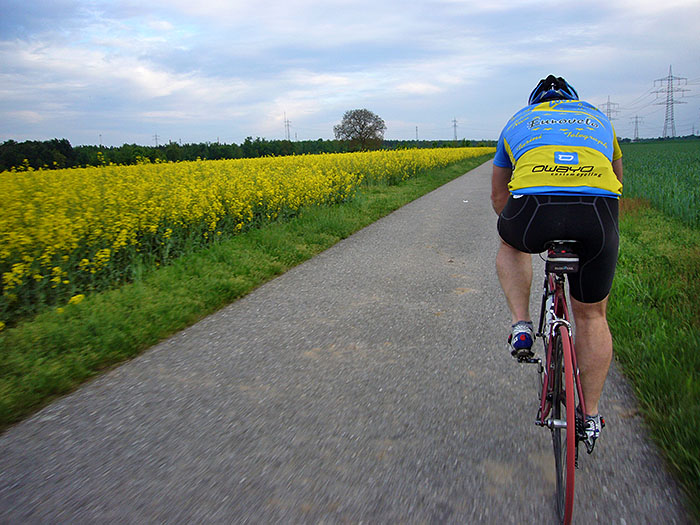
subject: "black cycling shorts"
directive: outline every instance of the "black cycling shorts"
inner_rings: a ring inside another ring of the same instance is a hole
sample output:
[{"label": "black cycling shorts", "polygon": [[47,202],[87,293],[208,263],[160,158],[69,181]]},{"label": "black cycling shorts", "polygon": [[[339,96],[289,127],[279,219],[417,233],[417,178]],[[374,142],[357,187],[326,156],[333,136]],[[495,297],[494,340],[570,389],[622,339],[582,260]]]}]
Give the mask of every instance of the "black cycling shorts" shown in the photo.
[{"label": "black cycling shorts", "polygon": [[516,198],[510,197],[498,220],[498,231],[501,237],[508,245],[527,253],[542,253],[547,242],[553,240],[579,240],[577,249],[580,260],[579,273],[569,274],[570,295],[582,303],[594,303],[606,299],[611,289],[617,260],[619,244],[618,215],[618,200],[614,198],[586,196],[562,196],[529,195]]}]

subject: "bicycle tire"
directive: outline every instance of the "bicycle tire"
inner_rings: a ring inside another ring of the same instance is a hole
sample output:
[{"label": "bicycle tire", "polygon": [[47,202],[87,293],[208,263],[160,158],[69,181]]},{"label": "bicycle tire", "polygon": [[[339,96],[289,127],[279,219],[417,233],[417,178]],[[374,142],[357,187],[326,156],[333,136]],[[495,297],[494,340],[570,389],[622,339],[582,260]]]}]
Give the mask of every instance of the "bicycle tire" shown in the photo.
[{"label": "bicycle tire", "polygon": [[[575,390],[572,354],[573,349],[570,336],[566,328],[562,326],[557,329],[553,339],[554,363],[552,408],[552,417],[557,420],[561,420],[562,407],[566,415],[566,426],[562,428],[552,428],[553,449],[555,458],[557,510],[560,522],[566,525],[570,524],[572,519],[574,498],[576,458]],[[562,431],[564,435],[562,440]]]}]

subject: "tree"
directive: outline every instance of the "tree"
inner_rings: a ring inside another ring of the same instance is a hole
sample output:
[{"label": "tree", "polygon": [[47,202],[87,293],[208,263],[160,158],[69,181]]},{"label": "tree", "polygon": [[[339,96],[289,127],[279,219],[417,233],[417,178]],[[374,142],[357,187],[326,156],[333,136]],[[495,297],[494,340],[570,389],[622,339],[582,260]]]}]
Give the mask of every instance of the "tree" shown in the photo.
[{"label": "tree", "polygon": [[27,141],[19,143],[9,140],[0,145],[0,171],[8,170],[13,167],[17,168],[22,167],[26,158],[29,165],[36,169],[45,168],[50,169],[71,167],[75,165],[77,157],[68,139],[54,139],[49,141]]},{"label": "tree", "polygon": [[386,128],[384,121],[377,115],[366,109],[358,109],[354,110],[346,111],[340,124],[333,127],[336,139],[341,140],[349,141],[352,149],[366,150],[379,148],[382,144],[384,132]]}]

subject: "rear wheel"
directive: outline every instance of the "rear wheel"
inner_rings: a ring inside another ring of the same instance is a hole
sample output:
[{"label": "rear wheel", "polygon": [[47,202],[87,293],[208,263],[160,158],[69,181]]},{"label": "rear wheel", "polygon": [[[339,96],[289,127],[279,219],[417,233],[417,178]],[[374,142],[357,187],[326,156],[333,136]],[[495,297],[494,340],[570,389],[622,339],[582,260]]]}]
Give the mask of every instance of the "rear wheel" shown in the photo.
[{"label": "rear wheel", "polygon": [[573,510],[574,485],[576,454],[575,393],[574,379],[572,371],[572,348],[570,336],[565,327],[559,327],[553,342],[553,383],[552,418],[559,421],[565,420],[565,425],[552,428],[552,435],[556,473],[556,480],[557,508],[560,522],[566,524],[571,522]]}]

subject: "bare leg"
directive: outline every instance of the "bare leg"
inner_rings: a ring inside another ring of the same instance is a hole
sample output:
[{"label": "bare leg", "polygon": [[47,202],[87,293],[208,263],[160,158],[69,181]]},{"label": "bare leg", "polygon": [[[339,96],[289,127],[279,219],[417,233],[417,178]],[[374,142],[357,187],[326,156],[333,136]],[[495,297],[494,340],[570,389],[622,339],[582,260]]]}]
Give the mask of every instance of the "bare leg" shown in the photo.
[{"label": "bare leg", "polygon": [[531,255],[517,250],[502,241],[496,259],[497,274],[511,312],[513,324],[520,320],[531,321],[529,310],[530,292],[532,277],[532,264]]},{"label": "bare leg", "polygon": [[575,346],[581,381],[582,388],[588,415],[598,415],[598,405],[612,358],[613,352],[612,338],[606,318],[607,298],[600,302],[588,304],[579,302],[571,297],[571,304],[576,326]]}]

